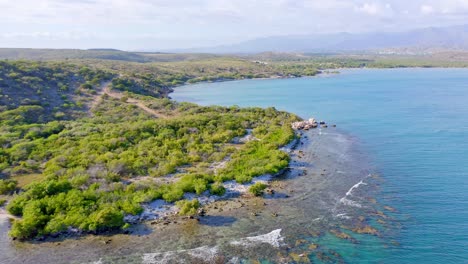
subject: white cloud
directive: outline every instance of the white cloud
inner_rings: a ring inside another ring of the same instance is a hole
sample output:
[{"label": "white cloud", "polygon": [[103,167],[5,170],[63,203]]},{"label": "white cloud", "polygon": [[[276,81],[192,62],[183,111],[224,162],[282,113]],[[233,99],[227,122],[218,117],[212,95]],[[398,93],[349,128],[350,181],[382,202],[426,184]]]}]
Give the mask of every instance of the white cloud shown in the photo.
[{"label": "white cloud", "polygon": [[64,40],[72,46],[77,44],[72,39],[106,39],[115,40],[109,44],[146,45],[142,36],[147,36],[147,43],[155,39],[151,45],[157,45],[165,41],[171,45],[207,45],[227,44],[257,37],[276,35],[340,32],[354,32],[392,30],[403,30],[413,28],[431,26],[439,26],[468,23],[468,0],[303,0],[124,0],[0,0],[0,24],[6,26],[0,27],[0,46],[13,45],[11,41],[15,39],[20,43],[31,44],[40,43],[54,45],[54,40]]},{"label": "white cloud", "polygon": [[421,13],[425,15],[429,15],[435,12],[434,7],[430,5],[422,5],[420,9]]},{"label": "white cloud", "polygon": [[365,3],[364,5],[357,7],[356,6],[356,11],[357,11],[369,14],[370,15],[377,15],[379,12],[379,6],[377,4],[373,4]]},{"label": "white cloud", "polygon": [[355,6],[354,10],[359,13],[362,13],[367,14],[373,16],[381,16],[388,17],[392,16],[394,12],[392,6],[388,3],[383,4],[379,3],[364,3],[363,5]]}]

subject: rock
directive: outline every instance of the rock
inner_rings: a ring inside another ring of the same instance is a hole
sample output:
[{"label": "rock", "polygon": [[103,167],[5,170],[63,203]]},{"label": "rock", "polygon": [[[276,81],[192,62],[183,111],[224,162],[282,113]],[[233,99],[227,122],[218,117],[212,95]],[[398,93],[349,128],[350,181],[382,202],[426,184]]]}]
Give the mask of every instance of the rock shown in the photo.
[{"label": "rock", "polygon": [[310,244],[308,248],[310,249],[308,250],[314,250],[318,248],[318,244]]},{"label": "rock", "polygon": [[363,234],[378,235],[379,233],[376,229],[372,227],[367,225],[368,226],[358,227],[351,230],[356,233]]},{"label": "rock", "polygon": [[204,215],[205,217],[206,213],[205,209],[201,208],[203,209],[199,209],[198,211],[198,215],[203,217]]},{"label": "rock", "polygon": [[296,240],[295,245],[297,247],[303,244],[307,243],[307,240],[303,239],[298,239],[300,240]]},{"label": "rock", "polygon": [[320,121],[319,125],[320,124],[321,125],[325,125],[326,124],[325,121]]},{"label": "rock", "polygon": [[309,232],[310,236],[314,237],[318,237],[322,234],[318,231],[311,231]]},{"label": "rock", "polygon": [[308,130],[312,128],[316,128],[318,125],[315,119],[314,118],[310,118],[310,119],[305,121],[301,121],[295,122],[291,124],[292,128],[296,130]]},{"label": "rock", "polygon": [[292,252],[292,253],[289,254],[290,258],[294,260],[295,263],[310,263],[310,261],[307,256],[306,254],[300,254]]},{"label": "rock", "polygon": [[330,230],[330,234],[331,233],[337,237],[338,238],[347,240],[352,242],[353,243],[358,243],[356,239],[353,238],[353,237],[346,233],[342,232],[338,230]]}]

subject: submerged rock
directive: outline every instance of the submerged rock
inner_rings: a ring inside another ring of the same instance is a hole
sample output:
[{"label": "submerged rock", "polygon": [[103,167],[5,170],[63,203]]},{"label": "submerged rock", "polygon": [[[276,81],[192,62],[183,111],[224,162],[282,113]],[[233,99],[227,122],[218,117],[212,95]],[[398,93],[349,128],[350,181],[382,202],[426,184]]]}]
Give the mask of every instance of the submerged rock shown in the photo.
[{"label": "submerged rock", "polygon": [[307,255],[307,254],[304,253],[300,254],[292,252],[292,253],[289,254],[290,258],[296,263],[311,263]]},{"label": "submerged rock", "polygon": [[378,235],[379,233],[376,229],[368,225],[362,227],[358,227],[351,230],[356,233],[363,234]]},{"label": "submerged rock", "polygon": [[329,231],[338,238],[350,241],[353,243],[358,243],[358,241],[350,235],[346,233],[342,232],[334,229]]},{"label": "submerged rock", "polygon": [[308,248],[310,249],[308,250],[313,250],[317,249],[319,245],[317,244],[310,244]]}]

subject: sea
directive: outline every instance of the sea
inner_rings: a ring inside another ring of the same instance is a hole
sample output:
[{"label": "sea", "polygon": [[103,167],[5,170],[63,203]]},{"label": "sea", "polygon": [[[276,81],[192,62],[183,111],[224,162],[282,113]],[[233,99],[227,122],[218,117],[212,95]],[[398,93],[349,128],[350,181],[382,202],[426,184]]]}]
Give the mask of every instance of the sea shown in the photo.
[{"label": "sea", "polygon": [[[376,183],[375,200],[389,210],[376,210],[387,215],[372,225],[380,230],[387,229],[366,243],[360,243],[359,238],[352,251],[345,246],[334,247],[333,240],[323,242],[340,254],[346,263],[468,263],[468,69],[419,68],[400,69],[346,69],[337,74],[329,74],[306,78],[263,80],[249,80],[191,85],[178,88],[171,96],[177,101],[188,101],[203,105],[229,105],[272,107],[294,113],[306,119],[311,117],[335,124],[341,133],[356,138],[361,151],[365,152],[370,172],[379,176],[381,182]],[[390,225],[385,225],[389,218],[394,222]]]}]

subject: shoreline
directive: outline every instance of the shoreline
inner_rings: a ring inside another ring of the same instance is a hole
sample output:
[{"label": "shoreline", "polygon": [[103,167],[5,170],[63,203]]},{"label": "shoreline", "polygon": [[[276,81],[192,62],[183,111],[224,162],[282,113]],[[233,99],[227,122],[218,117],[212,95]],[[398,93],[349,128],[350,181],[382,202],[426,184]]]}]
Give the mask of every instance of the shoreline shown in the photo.
[{"label": "shoreline", "polygon": [[[140,214],[135,216],[129,215],[124,216],[124,221],[133,225],[142,225],[146,224],[155,225],[165,225],[186,219],[195,219],[199,222],[199,217],[205,216],[208,207],[218,202],[231,202],[235,200],[242,201],[253,197],[249,192],[249,187],[257,182],[264,183],[268,185],[276,179],[281,177],[288,172],[290,162],[287,167],[274,174],[264,174],[253,178],[251,182],[242,184],[238,183],[234,180],[223,182],[223,186],[226,188],[226,192],[223,196],[212,195],[207,191],[201,195],[197,195],[193,193],[185,193],[183,199],[188,200],[198,199],[201,205],[196,215],[190,216],[179,215],[179,209],[175,203],[170,203],[163,200],[159,199],[143,204],[144,211]],[[104,237],[110,234],[132,234],[132,227],[127,229],[113,230],[105,230],[98,232],[88,232],[72,228],[60,233],[48,235],[27,240],[19,240],[24,243],[45,242],[50,242],[58,240],[65,240],[71,238],[75,238],[86,237],[90,235]],[[295,129],[295,137],[287,144],[277,149],[290,154],[301,142],[303,133]],[[10,221],[21,218],[14,216],[7,212],[5,204],[0,210],[0,221],[3,219]],[[251,135],[248,132],[247,137]]]},{"label": "shoreline", "polygon": [[[206,84],[217,83],[238,81],[257,80],[267,80],[288,79],[292,79],[309,78],[325,76],[333,76],[341,74],[341,70],[387,70],[410,69],[418,69],[422,70],[435,69],[457,69],[464,70],[468,69],[468,67],[459,67],[429,66],[425,67],[421,66],[399,66],[395,67],[359,67],[337,68],[327,68],[321,69],[314,75],[306,76],[308,75],[300,76],[276,76],[256,78],[230,79],[225,79],[221,78],[213,81],[203,81],[191,83],[186,82],[186,83],[178,85],[167,87],[171,90],[166,93],[167,98],[171,100],[175,100],[169,96],[170,94],[175,92],[174,89],[186,86],[189,86],[201,84]],[[334,71],[339,71],[335,74]],[[328,70],[331,73],[327,73]]]},{"label": "shoreline", "polygon": [[299,76],[271,76],[269,77],[251,78],[229,79],[225,78],[219,78],[215,80],[209,81],[203,81],[191,83],[187,82],[183,83],[183,84],[167,87],[169,90],[166,94],[167,98],[171,100],[175,100],[170,97],[170,94],[174,92],[174,89],[181,87],[194,85],[203,84],[217,83],[228,82],[238,81],[253,80],[266,80],[287,79],[305,78],[310,77],[317,77],[320,75],[325,74],[322,72],[326,70],[319,70],[316,74],[308,76],[309,75]]},{"label": "shoreline", "polygon": [[[322,128],[300,132],[301,137],[283,147],[291,147],[292,154],[290,164],[282,174],[270,179],[270,188],[273,192],[260,197],[248,195],[218,200],[203,207],[204,215],[194,217],[175,215],[152,221],[145,221],[135,225],[124,232],[120,231],[53,237],[38,240],[22,242],[6,242],[12,245],[7,247],[5,252],[11,252],[7,248],[19,246],[30,253],[20,257],[13,255],[16,261],[22,259],[24,263],[28,263],[33,259],[38,263],[67,263],[71,261],[82,263],[127,263],[131,260],[139,260],[143,257],[148,257],[149,263],[155,263],[167,257],[176,259],[198,248],[202,254],[211,248],[217,247],[216,256],[225,256],[229,259],[237,257],[244,258],[257,257],[259,253],[254,249],[259,248],[265,249],[259,254],[274,259],[278,252],[291,261],[301,252],[296,244],[305,242],[301,237],[312,233],[311,252],[325,245],[318,240],[330,230],[335,230],[336,236],[344,236],[344,232],[327,224],[327,211],[334,208],[325,209],[319,205],[323,202],[330,202],[325,194],[329,191],[338,191],[339,196],[346,193],[359,179],[349,179],[340,174],[334,176],[333,169],[336,165],[336,155],[343,150],[348,153],[349,144],[342,144],[343,135],[354,143],[353,139],[341,134],[332,127],[329,132],[324,133]],[[345,180],[346,184],[338,188],[322,184],[322,180],[337,176]],[[333,221],[345,222],[349,220],[337,218]],[[51,253],[59,251],[63,253],[52,257]],[[269,234],[277,234],[272,241]],[[310,207],[311,201],[318,202]],[[331,211],[330,214],[344,213]],[[303,221],[307,221],[307,225],[303,227]],[[354,211],[356,209],[351,207],[347,209]]]}]

